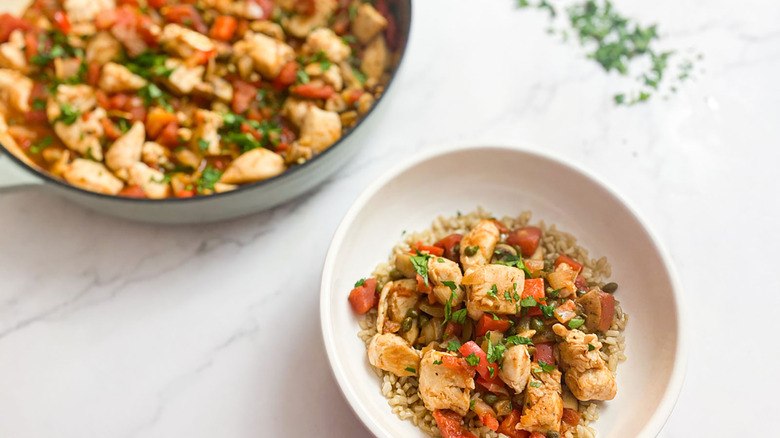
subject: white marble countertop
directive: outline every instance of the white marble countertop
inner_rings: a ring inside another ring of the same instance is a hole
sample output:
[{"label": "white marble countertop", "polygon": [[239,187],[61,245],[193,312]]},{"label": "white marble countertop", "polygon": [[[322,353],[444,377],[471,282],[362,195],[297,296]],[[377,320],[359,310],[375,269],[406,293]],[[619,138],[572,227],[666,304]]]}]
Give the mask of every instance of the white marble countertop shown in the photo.
[{"label": "white marble countertop", "polygon": [[320,269],[329,240],[343,213],[363,187],[390,164],[433,144],[488,138],[543,148],[568,156],[597,172],[637,206],[671,251],[685,289],[692,341],[688,376],[676,408],[660,437],[729,436],[780,435],[772,401],[780,391],[780,349],[768,335],[775,329],[780,298],[777,282],[780,205],[780,3],[775,1],[663,0],[652,2],[615,1],[619,9],[646,22],[658,21],[669,47],[694,48],[704,53],[703,73],[670,98],[630,108],[614,107],[609,96],[628,82],[605,74],[573,44],[562,44],[545,33],[546,21],[536,12],[514,10],[514,1],[475,2],[428,0],[416,1],[412,45],[388,103],[384,124],[357,158],[313,194],[265,213],[223,223],[201,226],[154,226],[131,223],[91,213],[42,189],[0,196],[0,436],[14,438],[100,438],[312,436],[359,437],[369,435],[345,403],[330,373],[319,331],[318,297]]}]

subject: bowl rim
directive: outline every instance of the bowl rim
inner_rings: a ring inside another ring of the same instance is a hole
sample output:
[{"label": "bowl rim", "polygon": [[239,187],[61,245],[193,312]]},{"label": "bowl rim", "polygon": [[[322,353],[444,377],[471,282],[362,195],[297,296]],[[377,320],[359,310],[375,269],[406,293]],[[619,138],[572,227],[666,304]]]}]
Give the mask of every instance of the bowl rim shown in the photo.
[{"label": "bowl rim", "polygon": [[353,221],[372,197],[388,183],[410,168],[425,161],[450,154],[473,150],[490,149],[516,152],[556,162],[589,179],[625,206],[649,236],[651,242],[662,259],[671,283],[674,302],[676,307],[677,341],[672,372],[660,403],[638,436],[642,438],[656,437],[664,427],[678,400],[686,374],[688,359],[688,329],[683,300],[681,284],[670,255],[654,230],[631,203],[600,177],[580,164],[555,153],[526,145],[521,146],[493,140],[452,142],[431,147],[393,166],[372,182],[360,193],[344,215],[331,240],[322,269],[320,291],[320,315],[322,336],[331,370],[341,392],[353,412],[376,437],[392,437],[378,423],[358,399],[356,394],[349,386],[349,377],[340,365],[335,346],[336,341],[332,323],[331,300],[333,292],[330,286],[337,261],[336,255]]},{"label": "bowl rim", "polygon": [[0,143],[0,156],[7,156],[15,164],[37,178],[41,178],[42,182],[47,182],[59,187],[99,199],[114,201],[125,201],[140,204],[148,204],[155,205],[175,203],[196,203],[237,194],[282,181],[298,173],[303,169],[307,169],[334,150],[348,139],[354,131],[360,128],[364,121],[369,118],[388,93],[402,65],[406,55],[412,27],[413,15],[412,0],[398,0],[406,3],[409,13],[409,17],[405,33],[399,34],[402,41],[398,61],[393,69],[383,92],[369,110],[358,121],[355,125],[351,128],[333,144],[324,151],[302,164],[297,165],[276,176],[263,180],[241,185],[234,190],[203,196],[181,197],[171,197],[160,199],[136,198],[105,194],[82,189],[52,176],[48,172],[32,167],[25,163],[10,150]]}]

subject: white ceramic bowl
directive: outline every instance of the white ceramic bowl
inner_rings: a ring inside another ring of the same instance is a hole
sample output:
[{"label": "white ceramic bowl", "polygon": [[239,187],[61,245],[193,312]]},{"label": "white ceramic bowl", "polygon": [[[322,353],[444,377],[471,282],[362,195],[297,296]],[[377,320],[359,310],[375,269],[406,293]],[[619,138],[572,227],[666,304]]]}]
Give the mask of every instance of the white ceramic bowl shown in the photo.
[{"label": "white ceramic bowl", "polygon": [[600,419],[594,424],[599,438],[656,437],[674,406],[685,374],[686,346],[680,304],[680,289],[669,258],[649,229],[617,194],[594,176],[575,165],[543,153],[510,147],[459,147],[424,153],[394,168],[367,188],[351,207],[334,235],[323,269],[321,291],[321,321],[325,345],[333,372],[344,395],[359,418],[378,437],[425,437],[412,423],[396,418],[380,391],[380,381],[370,368],[363,343],[357,336],[359,324],[346,299],[355,281],[370,274],[376,264],[386,260],[394,243],[400,239],[403,231],[428,229],[434,217],[470,211],[480,205],[500,217],[532,209],[534,221],[542,219],[574,234],[592,256],[606,255],[612,264],[613,280],[621,285],[616,295],[630,316],[626,331],[628,360],[618,367],[618,397],[602,405]]}]

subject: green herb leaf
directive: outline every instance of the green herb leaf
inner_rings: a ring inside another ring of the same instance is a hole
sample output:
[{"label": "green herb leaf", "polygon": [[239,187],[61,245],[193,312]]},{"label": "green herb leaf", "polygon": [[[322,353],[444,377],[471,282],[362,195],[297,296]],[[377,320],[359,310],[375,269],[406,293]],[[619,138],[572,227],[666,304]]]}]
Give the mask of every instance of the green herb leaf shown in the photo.
[{"label": "green herb leaf", "polygon": [[538,381],[533,380],[528,384],[531,386],[535,388],[537,388],[541,387],[541,383]]},{"label": "green herb leaf", "polygon": [[536,299],[532,296],[527,296],[529,297],[523,298],[520,302],[520,306],[525,307],[533,307],[537,305],[537,303]]},{"label": "green herb leaf", "polygon": [[544,315],[549,318],[553,317],[555,308],[556,307],[554,303],[549,305],[544,305],[546,304],[539,303],[538,305]]},{"label": "green herb leaf", "polygon": [[550,372],[556,369],[555,365],[547,364],[545,361],[539,360],[538,363],[544,372]]},{"label": "green herb leaf", "polygon": [[470,355],[465,358],[467,362],[468,363],[473,366],[477,366],[478,365],[480,361],[479,357],[477,357],[475,353],[471,353]]},{"label": "green herb leaf", "polygon": [[355,288],[362,286],[365,282],[366,280],[365,278],[361,278],[361,279],[357,281],[354,285]]},{"label": "green herb leaf", "polygon": [[461,347],[461,343],[457,340],[453,340],[448,342],[447,349],[449,351],[456,351]]},{"label": "green herb leaf", "polygon": [[492,284],[491,288],[490,289],[487,294],[488,296],[492,297],[496,297],[498,291],[497,288],[496,284]]},{"label": "green herb leaf", "polygon": [[514,335],[507,338],[505,342],[510,343],[516,345],[533,345],[531,338],[523,337],[515,335]]},{"label": "green herb leaf", "polygon": [[464,308],[456,311],[452,313],[452,321],[458,323],[462,324],[466,322],[465,321],[467,314],[467,309]]},{"label": "green herb leaf", "polygon": [[196,182],[196,188],[198,193],[201,193],[205,190],[214,190],[214,184],[218,182],[218,181],[222,175],[222,172],[212,167],[207,167],[202,173],[200,177]]},{"label": "green herb leaf", "polygon": [[199,138],[198,141],[198,146],[200,150],[205,151],[209,149],[209,145],[210,145],[208,141],[202,138]]},{"label": "green herb leaf", "polygon": [[296,74],[296,83],[299,84],[305,84],[309,82],[310,82],[310,76],[303,70],[305,69],[298,69],[297,73]]},{"label": "green herb leaf", "polygon": [[77,121],[81,114],[76,108],[67,103],[61,103],[60,106],[61,115],[54,121],[59,121],[67,125],[71,125]]},{"label": "green herb leaf", "polygon": [[574,318],[569,321],[568,325],[570,329],[576,329],[584,324],[585,320],[581,318]]},{"label": "green herb leaf", "polygon": [[428,276],[428,260],[431,256],[427,254],[423,254],[418,252],[417,255],[410,257],[410,260],[417,274],[419,274],[423,279],[425,285],[428,286],[429,285]]},{"label": "green herb leaf", "polygon": [[447,280],[440,282],[451,290],[453,291],[456,290],[457,286],[455,282]]},{"label": "green herb leaf", "polygon": [[488,363],[498,363],[503,357],[503,355],[506,350],[506,346],[500,343],[494,346],[489,338],[487,340],[488,346],[486,354]]},{"label": "green herb leaf", "polygon": [[436,365],[440,365],[444,362],[440,360],[436,360],[432,362],[434,363],[432,364]]},{"label": "green herb leaf", "polygon": [[589,343],[588,346],[588,350],[589,352],[595,350],[595,346],[593,346],[593,345]]},{"label": "green herb leaf", "polygon": [[407,371],[411,373],[416,373],[416,369],[412,367],[407,367],[406,366],[405,371]]}]

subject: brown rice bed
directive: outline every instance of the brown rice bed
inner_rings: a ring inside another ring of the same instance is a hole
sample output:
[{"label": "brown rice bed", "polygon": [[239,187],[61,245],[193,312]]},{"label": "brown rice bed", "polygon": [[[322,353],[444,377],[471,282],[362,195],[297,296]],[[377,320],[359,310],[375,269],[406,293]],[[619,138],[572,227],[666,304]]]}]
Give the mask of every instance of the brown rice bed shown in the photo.
[{"label": "brown rice bed", "polygon": [[[433,416],[425,407],[417,392],[418,377],[400,377],[372,366],[373,370],[382,381],[381,390],[393,412],[402,420],[409,420],[428,434],[435,437],[441,436]],[[401,276],[394,268],[396,254],[406,253],[418,241],[429,245],[452,233],[466,233],[481,220],[492,218],[491,214],[479,206],[475,212],[448,218],[441,216],[434,220],[431,229],[408,234],[394,248],[389,260],[378,265],[371,275],[377,279],[380,289],[389,281]],[[605,256],[598,259],[590,258],[587,250],[576,244],[576,239],[571,234],[558,230],[555,225],[548,226],[541,220],[538,225],[543,231],[542,243],[545,253],[545,259],[552,262],[561,254],[566,254],[584,263],[582,275],[588,283],[603,285],[605,280],[611,276],[611,268]],[[624,313],[617,300],[615,317],[609,330],[598,336],[603,345],[600,352],[610,370],[615,374],[619,363],[626,360],[624,330],[628,320],[628,314]],[[581,421],[575,432],[570,431],[565,434],[565,438],[594,438],[597,432],[589,425],[598,419],[599,402],[579,402],[578,409],[581,416]],[[358,335],[367,345],[376,333],[376,309],[372,309],[359,322],[361,329]],[[475,415],[468,415],[465,420],[468,427],[476,436],[492,438],[507,438],[502,434],[497,433],[482,425]],[[501,222],[511,229],[528,225],[532,215],[530,211],[526,211],[516,218],[508,217],[501,218]]]}]

